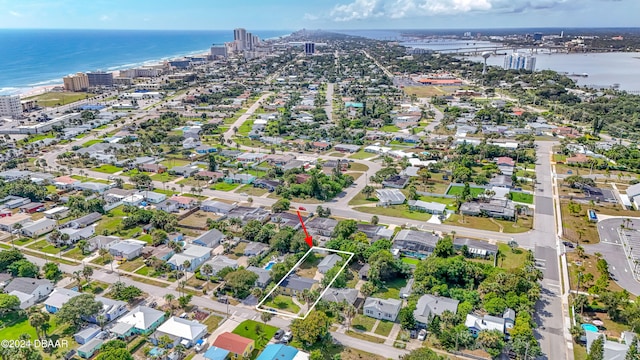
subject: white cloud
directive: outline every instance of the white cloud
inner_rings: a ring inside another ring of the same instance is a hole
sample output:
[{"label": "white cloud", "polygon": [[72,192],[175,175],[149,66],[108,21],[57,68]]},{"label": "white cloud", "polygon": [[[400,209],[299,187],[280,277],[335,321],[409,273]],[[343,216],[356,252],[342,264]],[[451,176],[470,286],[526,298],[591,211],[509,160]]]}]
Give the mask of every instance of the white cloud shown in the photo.
[{"label": "white cloud", "polygon": [[443,15],[450,15],[477,12],[520,12],[532,9],[544,9],[571,2],[576,3],[584,0],[354,0],[350,3],[335,5],[330,12],[331,18],[336,21],[347,21],[377,18],[384,18],[397,19],[422,16]]},{"label": "white cloud", "polygon": [[14,11],[9,11],[9,14],[15,17],[22,17],[23,15],[21,13]]},{"label": "white cloud", "polygon": [[100,21],[109,21],[112,19],[107,15],[103,15],[100,17]]}]

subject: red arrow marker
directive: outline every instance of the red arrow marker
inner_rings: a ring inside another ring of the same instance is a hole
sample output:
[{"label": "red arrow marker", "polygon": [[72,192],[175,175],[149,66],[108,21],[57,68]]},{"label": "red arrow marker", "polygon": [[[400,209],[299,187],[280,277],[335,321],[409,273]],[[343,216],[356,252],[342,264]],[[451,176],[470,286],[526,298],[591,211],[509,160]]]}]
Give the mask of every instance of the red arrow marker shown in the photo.
[{"label": "red arrow marker", "polygon": [[303,230],[305,234],[305,240],[309,247],[313,247],[313,243],[312,236],[310,236],[304,224],[304,222],[299,211],[297,211],[297,214],[301,224]]}]

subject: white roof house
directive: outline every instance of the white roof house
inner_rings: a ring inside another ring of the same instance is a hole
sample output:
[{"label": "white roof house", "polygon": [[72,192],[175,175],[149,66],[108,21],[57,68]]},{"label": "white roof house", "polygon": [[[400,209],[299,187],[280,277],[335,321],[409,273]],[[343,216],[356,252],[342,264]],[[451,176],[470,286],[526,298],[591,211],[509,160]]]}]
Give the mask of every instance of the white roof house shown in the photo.
[{"label": "white roof house", "polygon": [[165,322],[159,326],[156,332],[158,336],[156,338],[166,334],[173,338],[176,338],[177,342],[189,347],[193,345],[198,340],[202,338],[207,332],[207,326],[195,321],[180,318],[175,316],[170,318]]},{"label": "white roof house", "polygon": [[142,332],[146,332],[151,328],[153,324],[164,318],[164,312],[149,307],[143,306],[138,306],[122,317],[117,321],[120,323],[124,323],[132,325],[137,329]]},{"label": "white roof house", "polygon": [[406,199],[405,195],[398,189],[379,189],[375,191],[380,203],[382,206],[395,205],[403,204]]}]

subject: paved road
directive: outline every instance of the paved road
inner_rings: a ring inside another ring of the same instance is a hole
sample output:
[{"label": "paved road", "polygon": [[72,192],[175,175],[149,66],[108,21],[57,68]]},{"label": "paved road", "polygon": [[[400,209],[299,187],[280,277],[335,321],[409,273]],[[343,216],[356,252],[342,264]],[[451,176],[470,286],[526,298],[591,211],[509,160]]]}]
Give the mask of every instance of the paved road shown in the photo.
[{"label": "paved road", "polygon": [[271,95],[271,93],[265,93],[253,104],[249,108],[246,112],[239,117],[234,123],[230,125],[228,130],[224,134],[225,140],[230,140],[234,137],[235,133],[234,132],[234,128],[240,128],[245,121],[259,108],[261,104],[267,97]]},{"label": "paved road", "polygon": [[631,219],[630,223],[626,225],[625,218],[609,218],[598,222],[598,231],[600,238],[600,243],[591,245],[589,244],[582,244],[588,254],[602,253],[603,257],[608,263],[612,279],[618,283],[623,288],[635,295],[640,295],[640,283],[633,277],[631,268],[619,237],[618,231],[623,223],[627,227],[634,229],[640,229],[640,219]]},{"label": "paved road", "polygon": [[333,105],[334,83],[329,83],[327,84],[326,95],[326,104],[324,108],[328,118],[328,123],[333,123]]},{"label": "paved road", "polygon": [[540,284],[542,288],[540,301],[536,305],[535,319],[539,326],[534,332],[539,342],[545,359],[550,360],[572,358],[572,354],[568,352],[567,340],[565,336],[565,317],[563,313],[562,292],[559,274],[559,240],[557,236],[553,197],[553,186],[551,170],[551,152],[554,142],[537,142],[537,159],[536,170],[537,180],[540,184],[536,186],[535,203],[534,230],[529,233],[528,245],[533,247],[537,265],[543,272],[544,277]]}]

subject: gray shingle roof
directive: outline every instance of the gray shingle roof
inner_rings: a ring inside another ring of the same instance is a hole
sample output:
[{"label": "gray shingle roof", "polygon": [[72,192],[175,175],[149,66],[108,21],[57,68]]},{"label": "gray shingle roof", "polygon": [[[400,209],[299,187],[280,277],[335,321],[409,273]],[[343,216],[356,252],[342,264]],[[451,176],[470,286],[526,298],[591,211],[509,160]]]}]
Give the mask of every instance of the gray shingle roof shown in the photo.
[{"label": "gray shingle roof", "polygon": [[280,285],[281,286],[292,290],[301,291],[305,289],[311,290],[310,289],[317,281],[307,278],[302,277],[295,275],[291,275],[285,279]]},{"label": "gray shingle roof", "polygon": [[13,291],[19,291],[28,294],[32,294],[39,286],[43,285],[47,285],[50,287],[54,286],[51,281],[44,279],[39,279],[19,277],[12,280],[4,289],[5,293],[9,293]]},{"label": "gray shingle roof", "polygon": [[454,315],[457,311],[459,301],[450,298],[435,296],[429,294],[421,296],[416,304],[416,308],[414,311],[414,318],[419,322],[427,324],[430,316],[441,315],[446,311],[451,311]]}]

